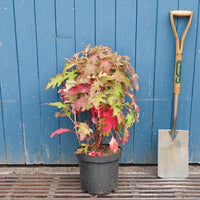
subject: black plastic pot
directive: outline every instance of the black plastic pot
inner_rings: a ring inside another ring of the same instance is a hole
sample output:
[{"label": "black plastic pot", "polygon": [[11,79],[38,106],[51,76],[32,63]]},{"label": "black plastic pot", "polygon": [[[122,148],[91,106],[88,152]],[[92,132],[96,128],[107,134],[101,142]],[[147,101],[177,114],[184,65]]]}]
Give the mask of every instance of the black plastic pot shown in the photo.
[{"label": "black plastic pot", "polygon": [[116,190],[118,181],[118,177],[119,159],[121,156],[121,151],[118,153],[116,153],[112,155],[99,157],[97,156],[94,157],[82,154],[77,154],[77,157],[79,162],[80,170],[80,174],[82,190],[87,192],[91,194],[107,194],[111,192],[112,191]]}]

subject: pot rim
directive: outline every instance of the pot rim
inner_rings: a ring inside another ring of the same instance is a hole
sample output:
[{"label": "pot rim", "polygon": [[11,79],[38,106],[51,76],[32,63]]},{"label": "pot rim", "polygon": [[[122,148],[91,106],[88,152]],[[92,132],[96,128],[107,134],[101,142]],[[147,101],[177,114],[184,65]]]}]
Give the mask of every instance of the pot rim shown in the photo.
[{"label": "pot rim", "polygon": [[111,154],[113,155],[103,156],[91,156],[84,154],[76,154],[76,158],[77,157],[79,161],[86,162],[99,163],[112,162],[118,160],[121,156],[122,149],[123,148],[119,147],[120,151],[116,153]]}]

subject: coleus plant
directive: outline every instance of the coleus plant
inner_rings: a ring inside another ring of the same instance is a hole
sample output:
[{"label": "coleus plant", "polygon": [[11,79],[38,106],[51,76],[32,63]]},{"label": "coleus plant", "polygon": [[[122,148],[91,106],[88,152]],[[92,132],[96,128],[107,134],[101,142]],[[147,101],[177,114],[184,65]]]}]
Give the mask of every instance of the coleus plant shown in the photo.
[{"label": "coleus plant", "polygon": [[[130,135],[129,128],[136,122],[138,122],[140,108],[136,103],[136,97],[134,93],[134,89],[138,90],[139,86],[137,81],[138,77],[130,63],[128,56],[120,56],[117,52],[113,52],[110,47],[100,45],[91,48],[89,44],[85,49],[80,52],[75,54],[71,59],[67,59],[62,72],[51,79],[51,81],[47,84],[46,89],[59,87],[58,93],[61,93],[61,101],[48,104],[56,107],[61,110],[54,115],[57,117],[67,116],[74,125],[74,130],[60,128],[51,134],[52,137],[57,134],[69,132],[75,133],[80,147],[75,153],[84,153],[91,156],[100,156],[103,154],[100,150],[101,145],[109,139],[109,147],[113,152],[117,152],[118,148],[118,142],[121,144],[125,144],[128,140]],[[84,121],[81,120],[81,112],[88,112],[88,119]]]}]

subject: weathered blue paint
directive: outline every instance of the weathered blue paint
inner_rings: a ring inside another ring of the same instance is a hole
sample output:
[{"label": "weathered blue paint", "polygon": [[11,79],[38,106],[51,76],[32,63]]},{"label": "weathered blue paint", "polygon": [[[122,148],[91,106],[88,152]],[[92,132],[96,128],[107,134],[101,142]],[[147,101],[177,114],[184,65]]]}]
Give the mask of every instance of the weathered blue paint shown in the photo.
[{"label": "weathered blue paint", "polygon": [[[192,21],[192,25],[189,31],[185,40],[183,52],[182,72],[181,81],[181,90],[179,108],[178,113],[179,111],[179,116],[184,116],[183,118],[179,117],[177,124],[177,129],[189,130],[190,125],[191,109],[192,91],[193,85],[194,67],[194,63],[196,43],[196,35],[197,33],[195,24],[197,24],[198,11],[198,7],[196,5],[198,4],[198,0],[194,0],[191,4],[186,0],[180,1],[178,8],[182,10],[186,9],[191,10],[194,12]],[[183,20],[185,19],[178,21],[178,31],[181,35],[184,30],[186,23],[183,22],[187,20]]]},{"label": "weathered blue paint", "polygon": [[[193,162],[199,162],[200,164],[200,153],[199,149],[200,133],[200,120],[199,116],[200,110],[199,102],[200,92],[199,86],[200,74],[200,36],[199,38],[200,32],[200,27],[198,27],[197,30],[197,35],[196,39],[197,39],[196,43],[194,65],[194,78],[193,76],[194,83],[192,93],[192,103],[190,125],[190,143],[189,147],[190,153],[190,161]],[[198,15],[198,19],[197,24],[199,24],[200,20],[200,6],[199,8]]]},{"label": "weathered blue paint", "polygon": [[1,88],[1,84],[0,87],[0,108],[1,112],[0,119],[0,145],[1,143],[0,148],[0,164],[5,164],[6,159],[5,152],[6,152],[5,149],[5,139],[4,126],[3,117],[2,102]]},{"label": "weathered blue paint", "polygon": [[115,25],[116,21],[116,4],[115,0],[96,0],[96,24],[95,22],[96,28],[96,44],[98,45],[103,44],[107,46],[111,46],[114,50],[115,48],[115,37],[116,29]]},{"label": "weathered blue paint", "polygon": [[[177,129],[190,130],[190,162],[200,162],[200,122],[198,116],[200,112],[200,88],[200,30],[199,26],[200,18],[199,10],[200,2],[196,0],[170,0],[166,1],[156,0],[149,1],[141,0],[45,0],[31,0],[27,1],[21,0],[0,0],[0,97],[0,164],[70,164],[77,163],[74,151],[77,147],[76,138],[71,132],[49,139],[50,133],[60,127],[72,128],[71,122],[63,118],[58,120],[54,116],[55,108],[44,105],[44,103],[58,101],[57,90],[45,90],[45,86],[51,77],[62,71],[65,61],[64,57],[72,57],[74,53],[86,47],[89,42],[92,46],[96,44],[108,45],[123,55],[128,55],[139,76],[140,91],[136,92],[139,106],[141,107],[140,122],[130,129],[131,134],[129,142],[123,148],[121,163],[157,163],[157,139],[158,129],[167,129],[171,128],[173,77],[175,50],[175,41],[169,19],[169,11],[177,9],[182,10],[190,10],[194,12],[193,20],[184,45],[181,89]],[[177,19],[176,25],[180,36],[183,31],[186,23],[186,19]]]},{"label": "weathered blue paint", "polygon": [[86,47],[89,43],[90,44],[93,46],[95,43],[95,15],[94,17],[95,11],[95,5],[94,1],[88,0],[83,1],[81,0],[75,0],[75,19],[74,17],[75,23],[75,38],[75,51],[79,51]]},{"label": "weathered blue paint", "polygon": [[[61,154],[61,162],[65,164],[66,163],[72,164],[72,163],[76,162],[74,151],[75,150],[77,146],[76,143],[76,139],[74,135],[71,135],[74,133],[65,133],[67,134],[63,134],[60,136]],[[74,38],[57,38],[57,64],[59,68],[58,71],[60,72],[62,71],[64,62],[63,62],[65,57],[72,57],[74,53]],[[68,128],[73,129],[73,126],[69,119],[64,118],[60,118],[60,127]],[[65,48],[68,47],[67,49]]]},{"label": "weathered blue paint", "polygon": [[21,103],[20,100],[20,89],[18,71],[18,62],[16,44],[15,15],[14,17],[13,2],[10,0],[6,1],[0,1],[0,6],[1,10],[0,15],[0,27],[1,25],[0,38],[1,44],[0,49],[1,71],[0,69],[1,76],[0,74],[1,81],[0,79],[1,89],[1,97],[2,101],[1,106],[1,115],[3,118],[3,126],[0,128],[3,132],[5,141],[0,144],[0,145],[4,146],[6,143],[6,152],[7,156],[4,160],[0,161],[0,163],[14,163],[19,164],[24,163],[24,153],[22,131]]},{"label": "weathered blue paint", "polygon": [[45,0],[41,2],[38,0],[35,1],[35,6],[37,34],[38,57],[38,61],[40,92],[40,99],[41,103],[40,110],[40,132],[41,132],[40,136],[42,152],[42,158],[41,162],[45,164],[52,163],[60,163],[60,146],[58,137],[53,140],[50,139],[49,134],[50,133],[58,129],[59,125],[57,120],[55,120],[54,116],[54,112],[56,112],[56,109],[49,109],[49,106],[44,106],[43,103],[53,102],[57,102],[57,95],[55,90],[45,90],[46,85],[49,80],[49,77],[55,76],[57,72],[56,51],[56,38],[55,40],[56,35],[55,8],[54,0]]},{"label": "weathered blue paint", "polygon": [[[75,20],[74,22],[75,14],[75,3],[73,0],[67,1],[61,1],[57,0],[56,3],[56,16],[57,38],[56,40],[57,44],[57,60],[58,72],[62,72],[63,66],[65,62],[65,58],[69,58],[72,57],[75,52],[75,43],[76,39],[75,32]],[[67,133],[60,136],[60,162],[64,164],[69,163],[67,164],[72,164],[76,162],[74,151],[77,147],[76,143],[76,139],[74,135],[71,135],[74,133]],[[72,129],[73,127],[69,120],[62,117],[59,121],[60,126],[63,127]]]},{"label": "weathered blue paint", "polygon": [[[135,126],[134,147],[134,162],[139,163],[137,162],[148,163],[151,161],[151,134],[153,106],[154,67],[155,61],[154,62],[155,54],[156,27],[157,7],[157,0],[147,2],[143,0],[138,2],[137,9],[137,20],[137,27],[136,50],[136,70],[140,77],[139,80],[140,90],[136,93],[138,101],[138,105],[142,108],[141,113],[140,123]],[[148,71],[148,74],[143,72]],[[148,46],[145,44],[148,43]]]},{"label": "weathered blue paint", "polygon": [[[116,39],[116,44],[113,44],[112,43],[113,49],[115,45],[116,47],[117,52],[118,51],[120,55],[127,55],[130,57],[134,67],[135,67],[135,61],[134,63],[135,53],[135,49],[136,29],[136,1],[134,0],[128,0],[122,1],[118,0],[120,1],[116,1],[116,38],[113,38],[113,43]],[[132,163],[133,161],[133,157],[134,153],[133,150],[134,134],[133,129],[134,131],[134,127],[129,131],[131,131],[131,135],[129,139],[129,141],[124,147],[123,145],[122,157],[120,161],[126,163]],[[112,39],[112,36],[108,37]],[[129,48],[125,47],[129,46]]]},{"label": "weathered blue paint", "polygon": [[33,0],[27,1],[14,1],[15,10],[16,28],[17,43],[18,59],[19,68],[20,88],[22,111],[22,119],[23,135],[24,143],[25,163],[41,163],[41,142],[40,137],[41,133],[40,120],[40,107],[41,103],[40,94],[39,84],[38,61],[38,52],[36,29],[35,7],[35,3]]}]

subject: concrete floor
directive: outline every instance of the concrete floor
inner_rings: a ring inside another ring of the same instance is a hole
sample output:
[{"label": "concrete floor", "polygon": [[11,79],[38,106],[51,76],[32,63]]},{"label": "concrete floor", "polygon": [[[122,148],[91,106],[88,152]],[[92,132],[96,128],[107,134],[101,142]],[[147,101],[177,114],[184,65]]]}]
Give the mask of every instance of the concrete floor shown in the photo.
[{"label": "concrete floor", "polygon": [[[7,175],[18,174],[31,174],[29,175],[38,174],[79,174],[79,167],[77,166],[47,166],[39,165],[34,166],[32,165],[28,165],[26,166],[0,166],[0,175],[4,175],[9,174]],[[131,165],[133,166],[125,165],[120,165],[119,170],[119,174],[138,174],[136,173],[143,174],[151,174],[156,175],[157,173],[157,166],[155,165]],[[200,174],[200,164],[196,164],[194,165],[190,165],[189,168],[189,174]]]}]

